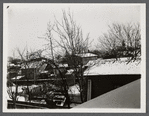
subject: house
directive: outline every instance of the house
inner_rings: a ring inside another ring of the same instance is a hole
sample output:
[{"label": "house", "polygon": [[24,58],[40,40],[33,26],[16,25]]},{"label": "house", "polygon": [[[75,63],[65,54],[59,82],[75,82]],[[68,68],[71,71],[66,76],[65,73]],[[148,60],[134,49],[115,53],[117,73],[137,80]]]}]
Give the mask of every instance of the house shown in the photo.
[{"label": "house", "polygon": [[44,71],[47,65],[47,63],[45,63],[45,59],[40,59],[42,58],[38,59],[37,59],[25,62],[21,65],[21,73],[22,75],[26,75],[28,79],[32,79],[36,80],[38,75],[43,71]]},{"label": "house", "polygon": [[21,65],[17,65],[10,63],[7,67],[8,72],[7,75],[8,78],[11,79],[17,76],[19,72],[21,67],[19,66]]},{"label": "house", "polygon": [[[28,79],[29,81],[30,79],[30,83],[47,82],[47,81],[50,82],[56,81],[57,83],[62,81],[64,79],[66,79],[68,86],[71,86],[75,84],[75,79],[73,75],[68,73],[69,69],[68,71],[68,64],[56,64],[54,65],[44,61],[45,60],[42,60],[38,61],[33,61],[28,63],[26,67],[24,66],[26,65],[22,66],[22,75],[27,75]],[[63,74],[63,79],[62,79],[61,74]],[[25,80],[27,79],[24,76]],[[20,84],[22,83],[24,82],[20,82]]]},{"label": "house", "polygon": [[[99,96],[117,88],[127,84],[141,78],[141,64],[140,59],[134,60],[136,61],[127,62],[128,58],[120,58],[119,61],[115,61],[115,59],[106,59],[100,60],[102,59],[93,62],[94,64],[90,66],[87,67],[89,68],[85,70],[84,75],[87,79],[87,100],[89,100]],[[91,63],[90,61],[89,63]]]},{"label": "house", "polygon": [[55,75],[59,75],[59,71],[63,73],[64,71],[65,73],[68,67],[68,64],[57,64],[57,68],[55,65],[48,63],[46,68],[44,69],[47,71],[51,74]]},{"label": "house", "polygon": [[80,58],[83,65],[85,65],[91,60],[97,60],[98,56],[97,58],[97,55],[90,53],[85,53],[81,54],[76,54],[74,55]]},{"label": "house", "polygon": [[54,75],[58,75],[59,73],[59,69],[62,73],[68,66],[68,64],[58,64],[57,67],[54,65],[50,63],[48,63],[46,58],[37,58],[26,62],[21,65],[22,76],[23,75],[28,75],[29,80],[30,79],[37,78],[38,75],[41,74],[46,74],[44,73],[48,74],[52,74],[50,76]]}]

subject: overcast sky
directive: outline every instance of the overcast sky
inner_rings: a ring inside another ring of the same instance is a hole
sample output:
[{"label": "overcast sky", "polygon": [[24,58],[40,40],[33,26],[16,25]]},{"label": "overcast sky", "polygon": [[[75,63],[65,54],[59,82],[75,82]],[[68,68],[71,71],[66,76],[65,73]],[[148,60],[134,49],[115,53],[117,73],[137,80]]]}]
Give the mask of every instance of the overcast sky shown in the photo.
[{"label": "overcast sky", "polygon": [[4,25],[7,31],[7,35],[8,41],[7,46],[8,44],[8,56],[12,56],[15,49],[18,48],[22,50],[27,44],[28,48],[35,49],[41,49],[45,43],[45,41],[37,37],[42,37],[46,32],[47,26],[48,21],[54,22],[54,14],[57,19],[57,20],[61,21],[62,15],[62,10],[68,11],[69,8],[71,12],[72,12],[75,20],[76,20],[77,24],[81,26],[83,31],[84,36],[88,34],[86,33],[90,33],[90,40],[94,40],[92,48],[95,48],[96,42],[97,44],[97,39],[102,33],[107,32],[108,26],[109,25],[113,23],[140,23],[140,5],[124,4],[92,4],[5,4],[4,7],[4,12],[5,18],[4,16],[5,23]]}]

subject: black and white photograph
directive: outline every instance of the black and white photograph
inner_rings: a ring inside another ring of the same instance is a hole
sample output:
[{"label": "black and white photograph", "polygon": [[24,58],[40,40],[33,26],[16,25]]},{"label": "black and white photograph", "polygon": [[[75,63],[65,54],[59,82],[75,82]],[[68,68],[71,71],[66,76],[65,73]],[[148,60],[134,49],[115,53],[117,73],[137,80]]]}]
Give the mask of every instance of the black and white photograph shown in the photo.
[{"label": "black and white photograph", "polygon": [[106,113],[110,112],[117,113],[146,113],[146,3],[93,3],[45,3],[4,3],[3,6],[3,85],[3,112],[67,112]]}]

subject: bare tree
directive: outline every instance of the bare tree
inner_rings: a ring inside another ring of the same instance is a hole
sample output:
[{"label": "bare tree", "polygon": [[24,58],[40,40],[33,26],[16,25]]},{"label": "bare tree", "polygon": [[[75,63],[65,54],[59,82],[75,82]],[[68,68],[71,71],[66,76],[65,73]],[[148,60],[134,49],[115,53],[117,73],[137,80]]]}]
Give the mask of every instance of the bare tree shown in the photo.
[{"label": "bare tree", "polygon": [[[47,25],[47,31],[45,36],[44,37],[40,37],[41,39],[45,39],[47,42],[48,43],[44,46],[46,46],[46,50],[50,50],[47,52],[51,54],[51,60],[47,60],[47,63],[53,65],[55,68],[59,73],[58,75],[55,75],[54,74],[55,80],[53,83],[55,84],[60,81],[56,81],[56,79],[59,75],[62,80],[61,83],[59,83],[63,90],[64,90],[64,94],[66,97],[66,101],[68,105],[68,108],[70,108],[70,98],[68,94],[68,87],[65,76],[61,71],[58,66],[57,63],[56,59],[55,61],[55,56],[53,55],[58,55],[56,51],[55,52],[55,48],[57,48],[57,45],[54,45],[54,42],[55,40],[53,36],[52,31],[54,31],[54,26],[56,25],[53,25],[49,22]],[[53,73],[55,74],[55,72]]]},{"label": "bare tree", "polygon": [[[60,83],[59,87],[60,85],[63,91],[63,94],[66,96],[67,100],[68,107],[70,108],[70,105],[68,93],[68,88],[65,77],[61,71],[60,71],[58,66],[57,65],[54,61],[52,58],[52,60],[42,57],[42,51],[40,50],[34,51],[30,50],[30,53],[26,48],[26,52],[24,48],[23,52],[22,52],[18,49],[17,49],[20,56],[22,60],[22,64],[23,64],[25,69],[27,69],[31,68],[29,66],[31,62],[36,61],[36,58],[38,61],[38,58],[41,58],[45,60],[45,62],[43,63],[50,64],[52,66],[56,67],[54,68],[59,72],[60,78],[63,80],[61,81],[58,80],[57,82],[55,79],[54,83],[51,84],[57,84],[55,83],[60,82],[59,85]],[[29,74],[27,73],[30,73],[26,70],[25,72],[26,72],[25,76],[27,81],[27,90],[26,88],[27,93],[25,93],[29,95],[29,101],[31,98],[32,90],[29,89],[28,80],[29,82]],[[45,94],[50,91],[47,90],[48,86],[47,86],[43,88],[43,93],[45,93]],[[37,76],[37,71],[36,74]]]},{"label": "bare tree", "polygon": [[[18,88],[17,79],[18,73],[20,69],[19,64],[20,66],[20,59],[16,58],[14,54],[14,50],[13,53],[13,57],[9,57],[8,60],[8,64],[7,68],[8,72],[7,79],[7,90],[8,88],[7,92],[9,96],[10,100],[11,98],[13,102],[13,108],[16,108],[16,104],[18,93]],[[15,77],[15,86],[13,82],[12,83],[11,71],[12,70],[16,73],[13,77],[13,80]]]},{"label": "bare tree", "polygon": [[[81,101],[84,102],[83,96],[82,92],[83,93],[84,78],[83,75],[83,65],[81,59],[75,56],[77,54],[81,54],[87,51],[88,51],[89,43],[88,44],[89,39],[89,35],[88,33],[85,39],[84,39],[81,27],[77,25],[76,21],[75,21],[73,16],[70,12],[70,10],[67,14],[64,10],[63,12],[62,10],[63,16],[61,21],[58,21],[55,17],[55,23],[54,25],[48,24],[48,31],[49,32],[46,34],[51,36],[48,36],[48,40],[50,44],[52,46],[51,42],[51,38],[56,42],[59,47],[60,45],[61,50],[66,52],[65,53],[66,59],[68,64],[74,69],[75,77],[73,77],[80,81],[78,81],[80,89],[79,87],[79,89],[81,96]],[[58,35],[59,39],[53,37],[52,32],[54,33],[54,32]],[[51,46],[51,52],[51,54],[53,50],[54,50]]]},{"label": "bare tree", "polygon": [[[32,71],[29,71],[30,67],[30,63],[32,62],[36,62],[36,59],[41,58],[42,52],[42,50],[39,50],[35,51],[30,49],[30,50],[29,52],[27,47],[25,48],[23,48],[25,49],[21,52],[19,48],[17,48],[18,53],[20,58],[21,58],[21,66],[24,68],[25,72],[25,76],[27,83],[27,93],[25,94],[28,94],[29,98],[29,102],[31,98],[29,87],[29,80],[30,78],[28,77],[32,77],[31,76],[30,72]],[[36,67],[33,73],[35,74],[33,74],[34,80],[34,84],[37,76],[37,71]],[[38,62],[36,65],[39,65]],[[33,64],[35,65],[35,63]]]},{"label": "bare tree", "polygon": [[[8,93],[10,99],[12,99],[13,102],[13,108],[16,108],[17,95],[18,96],[18,84],[17,84],[17,75],[14,78],[15,78],[15,86],[14,85],[10,77],[9,77],[9,73],[7,77],[7,93]],[[15,71],[18,72],[19,68],[17,66],[11,67],[9,65],[8,70],[11,68],[12,69]],[[9,71],[8,72],[9,72]],[[15,87],[15,88],[14,88]]]},{"label": "bare tree", "polygon": [[83,35],[81,27],[76,24],[76,21],[74,21],[73,15],[70,14],[70,10],[67,14],[64,10],[63,13],[62,21],[60,22],[55,18],[56,22],[55,20],[55,26],[54,31],[58,34],[59,38],[60,41],[55,40],[61,48],[66,52],[70,54],[77,54],[85,52],[87,49],[88,51],[88,45],[89,35],[88,33],[86,39],[83,39]]},{"label": "bare tree", "polygon": [[127,56],[131,56],[131,59],[135,59],[137,56],[141,55],[141,46],[140,41],[141,39],[140,28],[139,24],[126,24],[128,25],[120,24],[112,24],[109,28],[108,32],[103,34],[103,35],[99,37],[99,43],[98,47],[100,47],[100,49],[104,49],[106,51],[110,54],[114,54],[114,57],[118,58],[119,57],[123,57],[124,53],[124,51]]}]

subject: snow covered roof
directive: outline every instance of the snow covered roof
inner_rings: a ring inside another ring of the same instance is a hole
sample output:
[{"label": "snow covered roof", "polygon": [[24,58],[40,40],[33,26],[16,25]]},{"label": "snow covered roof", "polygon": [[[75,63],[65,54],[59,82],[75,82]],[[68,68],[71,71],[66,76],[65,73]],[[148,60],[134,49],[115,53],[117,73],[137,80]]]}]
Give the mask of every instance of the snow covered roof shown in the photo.
[{"label": "snow covered roof", "polygon": [[28,68],[37,68],[41,66],[43,62],[41,61],[34,61],[36,62],[31,62],[27,63],[27,66],[26,64],[22,64],[21,67],[23,69],[25,69],[25,65],[27,69]]},{"label": "snow covered roof", "polygon": [[76,56],[83,57],[92,57],[97,56],[97,55],[90,53],[85,53],[81,54],[75,54]]},{"label": "snow covered roof", "polygon": [[61,66],[62,68],[65,67],[65,68],[68,67],[68,64],[60,64],[58,65],[59,69]]},{"label": "snow covered roof", "polygon": [[29,62],[27,65],[23,64],[21,65],[21,69],[38,69],[38,72],[42,72],[46,69],[47,65],[47,64],[42,61],[36,61],[34,62]]},{"label": "snow covered roof", "polygon": [[75,107],[73,108],[140,108],[140,79],[135,81],[134,81],[126,85],[109,92],[102,95],[86,102],[82,104]]},{"label": "snow covered roof", "polygon": [[83,66],[92,66],[99,63],[102,59],[100,58],[96,60],[91,60],[85,65]]},{"label": "snow covered roof", "polygon": [[11,79],[14,80],[16,79],[20,79],[26,76],[25,75],[21,76],[17,76]]},{"label": "snow covered roof", "polygon": [[67,75],[69,75],[73,73],[74,71],[74,69],[71,69],[67,70],[66,76]]},{"label": "snow covered roof", "polygon": [[20,67],[19,63],[18,65],[16,65],[12,63],[11,63],[9,64],[8,65],[8,66],[13,67]]},{"label": "snow covered roof", "polygon": [[127,58],[121,58],[120,60],[116,61],[114,60],[116,59],[98,59],[94,61],[88,63],[87,66],[90,66],[85,70],[84,75],[103,75],[118,74],[141,74],[141,63],[140,61],[142,60],[138,60],[132,61],[128,63]]},{"label": "snow covered roof", "polygon": [[39,68],[44,65],[48,65],[42,61],[36,61],[34,62],[30,62],[26,64],[28,65],[22,64],[21,67],[23,69],[25,69],[25,65],[27,69],[28,68]]}]

